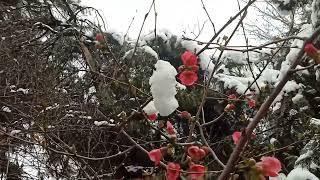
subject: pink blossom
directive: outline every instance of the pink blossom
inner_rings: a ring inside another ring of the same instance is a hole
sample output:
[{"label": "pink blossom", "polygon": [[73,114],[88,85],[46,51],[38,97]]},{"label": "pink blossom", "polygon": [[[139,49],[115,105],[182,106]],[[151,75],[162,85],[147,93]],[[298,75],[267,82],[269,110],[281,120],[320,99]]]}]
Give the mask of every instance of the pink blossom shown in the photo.
[{"label": "pink blossom", "polygon": [[179,76],[179,78],[182,84],[187,85],[185,86],[190,86],[194,84],[198,79],[197,73],[193,72],[195,71],[190,71],[186,70],[182,72],[181,72]]},{"label": "pink blossom", "polygon": [[176,132],[175,133],[175,128],[173,126],[170,121],[167,121],[166,127],[167,125],[166,129],[167,133],[171,135],[175,134]]},{"label": "pink blossom", "polygon": [[182,61],[185,66],[196,66],[197,64],[197,56],[193,53],[189,51],[185,51],[181,56]]},{"label": "pink blossom", "polygon": [[153,149],[155,150],[151,150],[148,154],[151,161],[155,162],[155,165],[159,165],[162,158],[162,156],[161,149]]},{"label": "pink blossom", "polygon": [[95,39],[99,42],[104,42],[104,35],[100,33],[97,33],[95,38],[97,38]]},{"label": "pink blossom", "polygon": [[228,99],[233,100],[237,99],[237,96],[234,94],[232,94],[228,96]]},{"label": "pink blossom", "polygon": [[273,157],[262,157],[260,162],[259,162],[255,165],[260,168],[262,172],[263,175],[266,176],[274,177],[278,176],[278,174],[281,169],[281,163],[277,158]]},{"label": "pink blossom", "polygon": [[317,54],[318,50],[312,43],[307,43],[305,46],[304,50],[307,54],[308,55],[312,57],[313,56]]},{"label": "pink blossom", "polygon": [[234,142],[234,144],[237,144],[239,141],[241,136],[241,132],[237,131],[236,131],[232,134],[232,138]]},{"label": "pink blossom", "polygon": [[150,114],[147,116],[150,121],[155,121],[157,118],[157,113],[153,113],[151,114]]},{"label": "pink blossom", "polygon": [[183,118],[187,119],[191,118],[191,114],[187,111],[182,111],[182,113],[181,111],[179,115],[177,115],[181,118]]},{"label": "pink blossom", "polygon": [[256,104],[256,101],[253,99],[248,99],[248,105],[250,108],[254,108]]},{"label": "pink blossom", "polygon": [[199,177],[203,177],[205,172],[205,167],[201,165],[195,164],[191,164],[193,165],[190,165],[188,172],[191,177],[192,180],[195,180],[199,178]]},{"label": "pink blossom", "polygon": [[234,110],[236,107],[234,104],[228,104],[225,108],[224,110],[227,112]]},{"label": "pink blossom", "polygon": [[203,149],[201,149],[197,146],[190,146],[188,149],[188,155],[194,160],[200,160],[206,156],[206,151]]},{"label": "pink blossom", "polygon": [[176,180],[180,175],[180,166],[179,164],[170,162],[169,164],[168,162],[167,169],[167,179],[170,180]]}]

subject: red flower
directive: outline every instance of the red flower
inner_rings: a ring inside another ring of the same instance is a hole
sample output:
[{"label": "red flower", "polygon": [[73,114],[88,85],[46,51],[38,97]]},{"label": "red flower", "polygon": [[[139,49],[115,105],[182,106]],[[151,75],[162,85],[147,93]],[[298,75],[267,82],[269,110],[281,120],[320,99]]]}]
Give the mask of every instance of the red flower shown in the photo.
[{"label": "red flower", "polygon": [[97,38],[95,39],[99,42],[104,42],[104,35],[100,33],[97,33],[95,38]]},{"label": "red flower", "polygon": [[228,104],[225,108],[224,110],[227,112],[234,110],[236,107],[234,104]]},{"label": "red flower", "polygon": [[199,178],[199,177],[203,177],[205,172],[205,167],[201,165],[196,164],[192,164],[191,166],[190,164],[189,171],[190,172],[188,172],[191,177],[192,180],[195,180]]},{"label": "red flower", "polygon": [[191,118],[191,114],[187,111],[182,111],[178,116],[181,118],[187,119]]},{"label": "red flower", "polygon": [[[242,133],[238,131],[236,131],[232,134],[232,138],[234,142],[234,144],[237,144],[239,141]],[[251,139],[255,139],[256,137],[257,136],[255,132],[252,132],[251,137]]]},{"label": "red flower", "polygon": [[175,133],[175,128],[173,126],[170,121],[167,121],[166,127],[167,125],[166,129],[167,133],[171,135],[175,134],[176,132]]},{"label": "red flower", "polygon": [[157,118],[157,113],[153,113],[147,116],[150,121],[155,121]]},{"label": "red flower", "polygon": [[187,85],[185,86],[190,86],[194,84],[198,79],[197,73],[194,73],[196,72],[185,70],[187,71],[182,71],[184,72],[180,73],[179,78],[182,84]]},{"label": "red flower", "polygon": [[194,160],[199,160],[205,157],[206,155],[206,151],[203,149],[201,149],[197,146],[190,146],[188,149],[188,155]]},{"label": "red flower", "polygon": [[151,161],[155,162],[155,165],[159,165],[162,158],[162,156],[161,149],[155,149],[153,150],[148,153],[148,154]]},{"label": "red flower", "polygon": [[191,52],[189,51],[185,51],[181,56],[182,61],[185,66],[197,66],[197,56]]},{"label": "red flower", "polygon": [[236,131],[232,134],[232,138],[234,142],[234,144],[237,144],[239,141],[241,136],[241,132],[237,131]]},{"label": "red flower", "polygon": [[254,108],[256,103],[254,99],[248,99],[248,105],[250,108]]},{"label": "red flower", "polygon": [[237,99],[237,96],[234,94],[232,94],[228,96],[229,101],[230,100],[234,100]]},{"label": "red flower", "polygon": [[313,56],[317,55],[318,49],[311,43],[307,43],[305,46],[304,50],[307,54],[307,55],[312,57]]},{"label": "red flower", "polygon": [[180,175],[180,166],[179,164],[170,162],[169,164],[168,162],[167,169],[167,179],[170,180],[176,180]]},{"label": "red flower", "polygon": [[320,54],[318,49],[311,43],[307,43],[305,46],[304,50],[308,56],[310,56],[318,65],[320,62]]},{"label": "red flower", "polygon": [[281,163],[277,158],[273,157],[262,157],[261,160],[261,162],[259,162],[255,165],[258,167],[262,170],[262,174],[265,176],[276,177],[281,169]]}]

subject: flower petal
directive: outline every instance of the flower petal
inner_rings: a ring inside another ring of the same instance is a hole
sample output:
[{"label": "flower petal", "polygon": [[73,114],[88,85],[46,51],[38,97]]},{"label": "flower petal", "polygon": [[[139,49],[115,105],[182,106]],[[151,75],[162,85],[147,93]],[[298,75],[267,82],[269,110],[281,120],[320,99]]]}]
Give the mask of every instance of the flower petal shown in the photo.
[{"label": "flower petal", "polygon": [[182,84],[187,85],[185,86],[190,86],[194,84],[198,79],[198,77],[196,73],[195,72],[186,70],[187,71],[182,71],[184,72],[180,73],[179,78]]}]

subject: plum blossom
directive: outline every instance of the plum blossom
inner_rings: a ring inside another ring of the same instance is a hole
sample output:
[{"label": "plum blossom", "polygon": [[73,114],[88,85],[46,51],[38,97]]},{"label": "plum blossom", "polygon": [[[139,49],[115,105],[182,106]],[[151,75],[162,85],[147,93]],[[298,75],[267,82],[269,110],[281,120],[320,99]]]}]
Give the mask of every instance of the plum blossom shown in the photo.
[{"label": "plum blossom", "polygon": [[206,151],[203,149],[201,149],[197,146],[190,146],[188,149],[188,155],[194,160],[200,160],[206,156]]},{"label": "plum blossom", "polygon": [[205,167],[203,165],[195,164],[191,164],[189,167],[189,168],[188,172],[192,180],[195,180],[199,178],[199,177],[203,177],[205,172]]},{"label": "plum blossom", "polygon": [[105,38],[104,40],[104,35],[100,33],[97,33],[95,38],[97,38],[95,39],[99,42],[104,42]]},{"label": "plum blossom", "polygon": [[166,130],[169,135],[172,135],[176,133],[175,129],[171,123],[170,121],[167,121],[166,127],[167,125]]},{"label": "plum blossom", "polygon": [[189,51],[185,51],[181,56],[182,61],[185,66],[193,66],[197,65],[197,56],[193,53]]},{"label": "plum blossom", "polygon": [[153,150],[152,150],[148,153],[150,160],[154,162],[156,164],[154,165],[159,165],[162,158],[162,154],[161,149],[155,149]]},{"label": "plum blossom", "polygon": [[199,69],[198,65],[196,64],[198,63],[197,56],[191,52],[189,51],[185,51],[181,56],[182,61],[184,65],[180,66],[178,69],[180,73],[179,76],[179,78],[182,84],[189,86],[193,85],[198,79],[198,77],[197,73]]},{"label": "plum blossom", "polygon": [[153,114],[147,115],[147,116],[150,121],[155,121],[157,118],[157,114],[155,113],[151,113]]},{"label": "plum blossom", "polygon": [[229,104],[225,107],[224,111],[228,112],[233,110],[237,107],[233,104]]},{"label": "plum blossom", "polygon": [[260,162],[257,163],[256,166],[261,169],[263,175],[266,176],[274,177],[278,176],[278,174],[281,169],[281,163],[277,158],[273,157],[262,157]]},{"label": "plum blossom", "polygon": [[241,136],[241,132],[237,131],[236,131],[232,134],[232,138],[234,142],[234,144],[237,144],[239,141]]},{"label": "plum blossom", "polygon": [[318,49],[311,43],[307,43],[304,48],[304,50],[308,56],[310,56],[318,65],[320,62],[320,54]]},{"label": "plum blossom", "polygon": [[181,83],[187,86],[190,86],[194,84],[198,79],[197,73],[196,73],[193,71],[185,70],[187,71],[182,71],[184,72],[180,73],[179,78],[181,81]]},{"label": "plum blossom", "polygon": [[237,99],[237,96],[234,94],[232,94],[228,96],[229,101],[230,100],[234,100]]},{"label": "plum blossom", "polygon": [[256,101],[253,99],[248,99],[248,105],[250,108],[254,108],[256,104]]},{"label": "plum blossom", "polygon": [[169,164],[168,162],[167,169],[167,179],[170,180],[176,180],[180,175],[180,166],[179,164],[170,162]]},{"label": "plum blossom", "polygon": [[187,119],[191,118],[191,114],[187,111],[183,111],[179,113],[181,114],[177,115],[181,118]]}]

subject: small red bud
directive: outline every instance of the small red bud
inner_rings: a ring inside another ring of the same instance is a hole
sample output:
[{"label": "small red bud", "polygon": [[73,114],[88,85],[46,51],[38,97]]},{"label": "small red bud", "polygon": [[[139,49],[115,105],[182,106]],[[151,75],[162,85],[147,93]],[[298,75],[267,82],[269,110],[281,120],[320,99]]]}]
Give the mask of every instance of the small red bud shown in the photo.
[{"label": "small red bud", "polygon": [[97,33],[96,36],[96,40],[100,42],[104,42],[104,35],[100,33]]},{"label": "small red bud", "polygon": [[304,51],[308,54],[306,55],[312,56],[316,55],[318,51],[318,49],[311,43],[307,43],[305,46]]}]

